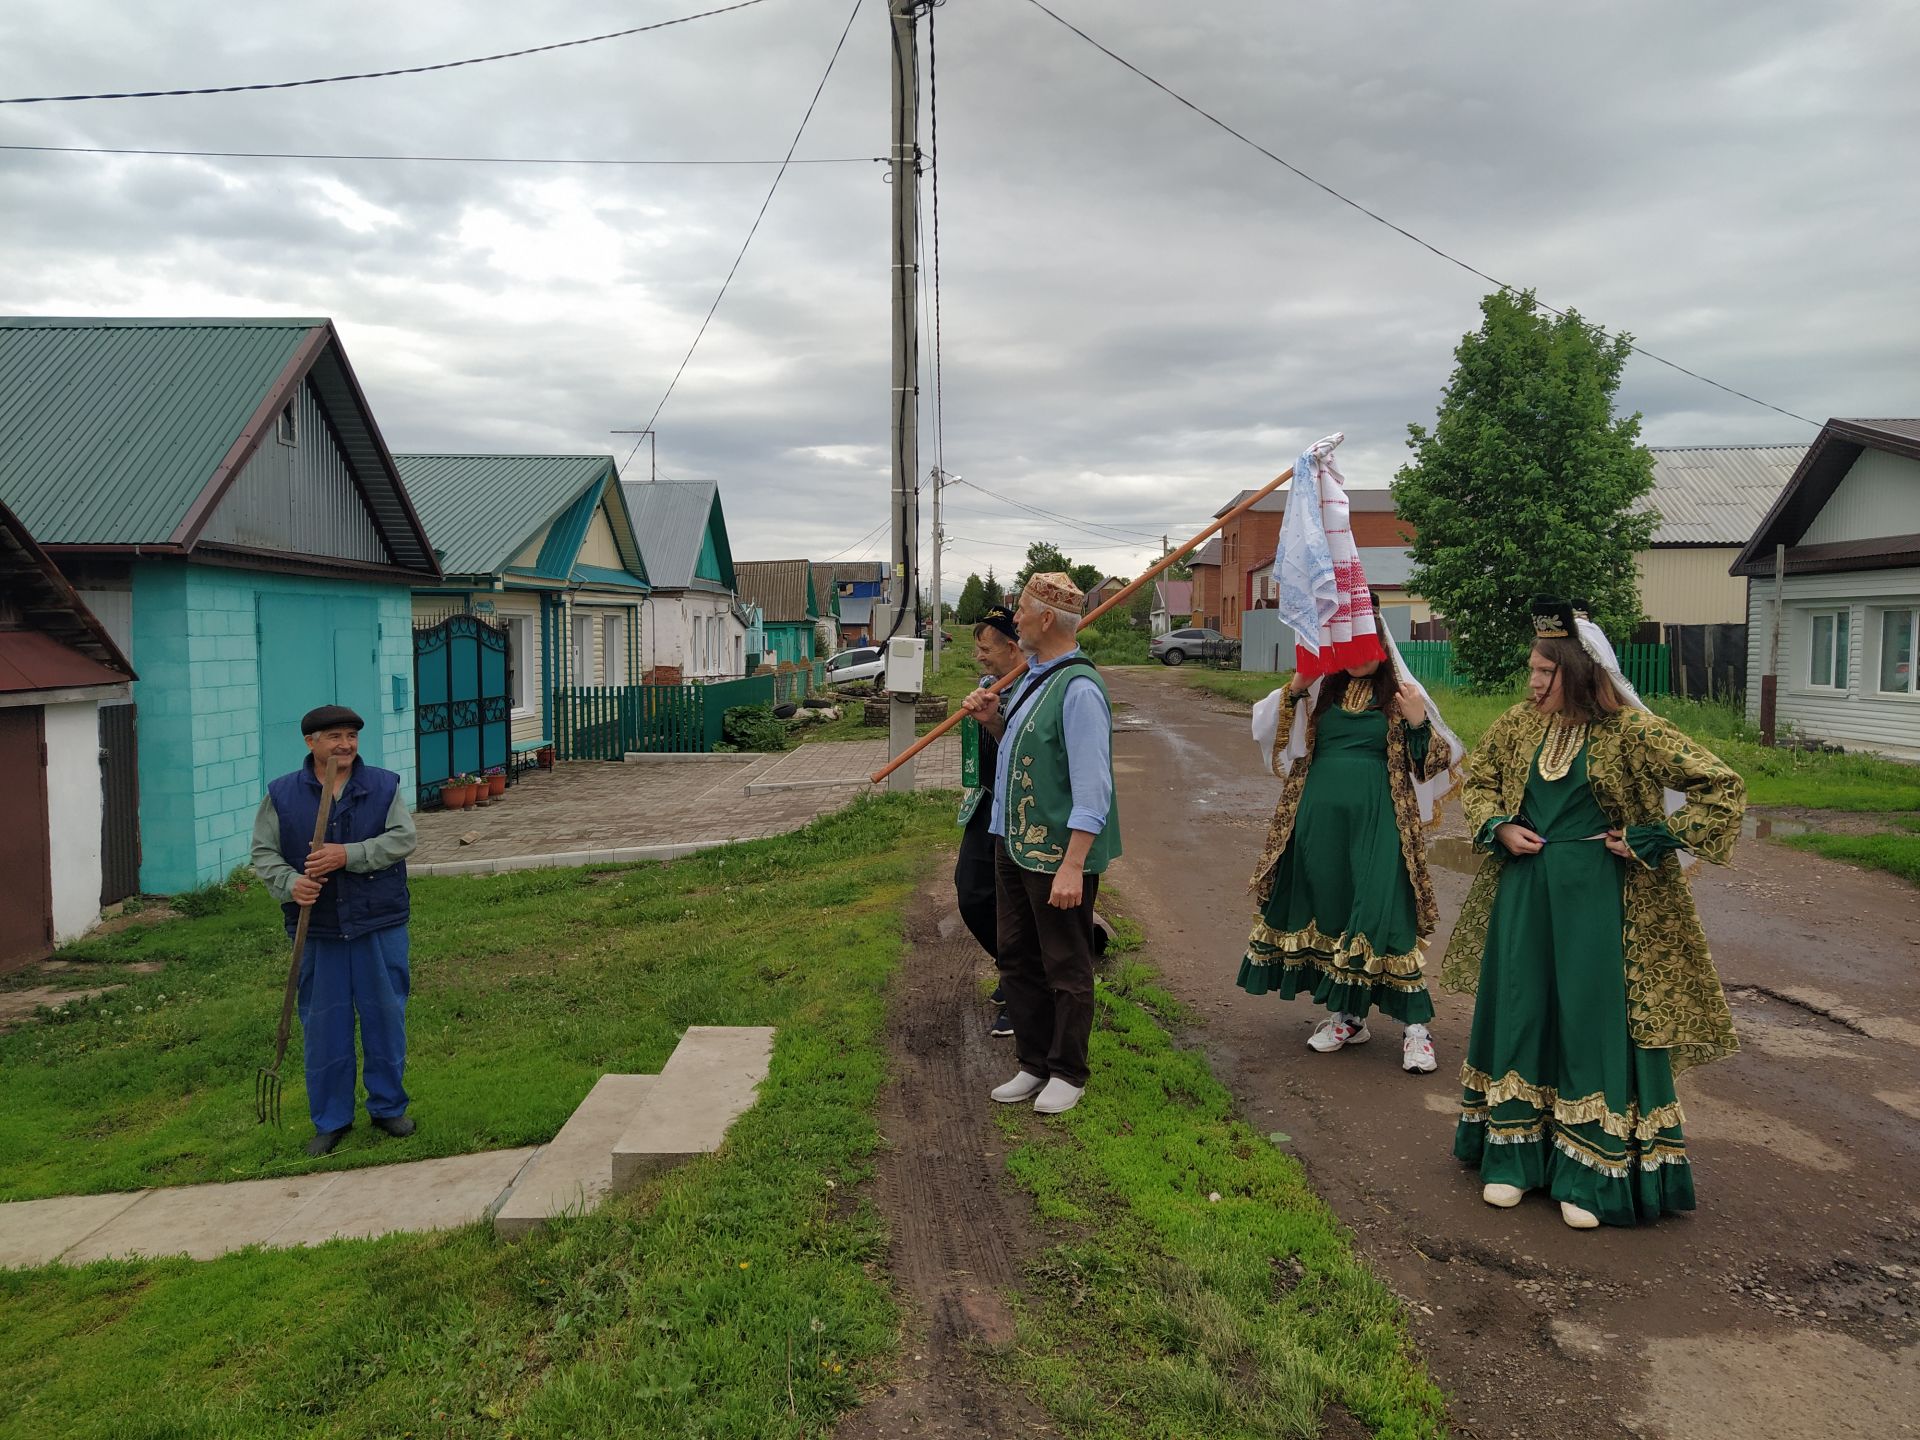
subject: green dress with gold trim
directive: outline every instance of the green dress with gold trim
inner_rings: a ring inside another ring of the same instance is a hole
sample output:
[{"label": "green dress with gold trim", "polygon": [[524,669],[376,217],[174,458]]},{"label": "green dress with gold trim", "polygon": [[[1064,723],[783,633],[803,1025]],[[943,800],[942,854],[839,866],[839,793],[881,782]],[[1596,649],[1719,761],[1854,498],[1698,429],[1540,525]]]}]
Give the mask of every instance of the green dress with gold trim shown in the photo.
[{"label": "green dress with gold trim", "polygon": [[[1251,994],[1275,993],[1288,1000],[1305,991],[1327,1011],[1363,1017],[1373,1008],[1409,1024],[1424,1023],[1435,1014],[1422,966],[1420,915],[1390,780],[1389,718],[1376,707],[1353,711],[1334,704],[1316,717],[1311,763],[1285,845],[1271,871],[1271,886],[1249,940],[1236,983]],[[1427,762],[1431,730],[1404,726],[1407,761],[1417,769]]]},{"label": "green dress with gold trim", "polygon": [[[1623,944],[1624,886],[1630,862],[1609,852],[1602,837],[1612,824],[1589,783],[1589,747],[1584,735],[1560,779],[1545,779],[1536,748],[1519,819],[1547,842],[1537,854],[1503,858],[1480,963],[1477,1002],[1463,1070],[1462,1109],[1454,1144],[1456,1157],[1478,1167],[1482,1181],[1539,1190],[1589,1211],[1606,1224],[1628,1225],[1695,1205],[1670,1054],[1635,1044],[1629,1025],[1627,972]],[[1649,860],[1660,860],[1673,842],[1665,834]],[[1495,816],[1484,824],[1483,844],[1504,817]]]}]

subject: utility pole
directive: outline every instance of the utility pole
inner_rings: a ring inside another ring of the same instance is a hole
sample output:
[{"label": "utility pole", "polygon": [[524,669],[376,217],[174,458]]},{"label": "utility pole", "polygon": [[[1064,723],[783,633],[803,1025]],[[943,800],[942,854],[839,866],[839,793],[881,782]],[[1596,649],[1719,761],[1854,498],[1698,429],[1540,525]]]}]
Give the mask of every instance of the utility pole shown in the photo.
[{"label": "utility pole", "polygon": [[[892,452],[892,536],[889,593],[898,599],[875,616],[875,639],[883,646],[897,634],[913,635],[918,576],[917,353],[917,198],[918,176],[917,10],[925,0],[889,0],[892,119],[892,141],[890,146],[892,367],[890,396]],[[894,692],[889,711],[889,757],[899,756],[914,743],[918,695]],[[890,773],[888,789],[912,791],[915,767],[911,762]]]}]

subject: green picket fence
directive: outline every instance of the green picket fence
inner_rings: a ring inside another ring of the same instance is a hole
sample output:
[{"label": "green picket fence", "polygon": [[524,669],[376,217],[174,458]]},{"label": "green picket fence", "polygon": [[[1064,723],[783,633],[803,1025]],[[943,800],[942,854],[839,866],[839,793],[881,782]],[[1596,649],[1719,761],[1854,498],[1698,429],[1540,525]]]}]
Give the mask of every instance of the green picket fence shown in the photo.
[{"label": "green picket fence", "polygon": [[723,737],[724,712],[733,706],[775,703],[775,675],[766,672],[742,679],[711,684],[649,685],[557,689],[553,698],[556,753],[561,760],[621,761],[627,753],[701,753],[711,751]]},{"label": "green picket fence", "polygon": [[[1665,644],[1629,644],[1618,649],[1622,673],[1643,697],[1667,696],[1671,693],[1670,647]],[[1410,672],[1424,684],[1463,687],[1471,685],[1471,677],[1456,669],[1451,641],[1409,641],[1400,643],[1399,648]]]},{"label": "green picket fence", "polygon": [[1410,673],[1425,685],[1461,686],[1467,682],[1455,670],[1451,641],[1408,641],[1400,643],[1398,647]]}]

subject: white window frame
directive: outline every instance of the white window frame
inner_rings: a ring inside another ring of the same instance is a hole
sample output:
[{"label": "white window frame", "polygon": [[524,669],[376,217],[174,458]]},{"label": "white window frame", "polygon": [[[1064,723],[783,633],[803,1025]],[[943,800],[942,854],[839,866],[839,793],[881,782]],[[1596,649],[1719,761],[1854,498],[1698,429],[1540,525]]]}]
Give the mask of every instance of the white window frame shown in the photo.
[{"label": "white window frame", "polygon": [[298,396],[288,401],[278,414],[275,421],[275,439],[280,444],[291,447],[298,446]]},{"label": "white window frame", "polygon": [[626,614],[619,612],[603,615],[602,625],[603,667],[606,674],[606,684],[618,687],[628,684],[626,632]]},{"label": "white window frame", "polygon": [[532,695],[535,666],[532,639],[532,617],[525,615],[508,615],[503,617],[507,625],[509,641],[509,668],[511,680],[511,717],[517,719],[531,718],[534,713]]},{"label": "white window frame", "polygon": [[[1842,605],[1817,608],[1809,610],[1807,620],[1808,648],[1805,676],[1806,688],[1831,693],[1847,693],[1850,687],[1850,671],[1852,655],[1851,634],[1851,607]],[[1815,663],[1817,656],[1817,632],[1821,620],[1833,621],[1827,678],[1823,680],[1815,678]]]},{"label": "white window frame", "polygon": [[[1882,606],[1869,611],[1872,621],[1871,636],[1873,644],[1872,663],[1872,677],[1875,695],[1902,700],[1920,698],[1920,604]],[[1887,637],[1886,629],[1889,618],[1905,615],[1909,626],[1907,660],[1907,688],[1891,690],[1882,687]]]},{"label": "white window frame", "polygon": [[575,614],[572,618],[572,642],[573,684],[577,689],[599,684],[593,665],[594,657],[593,649],[594,618],[587,614]]},{"label": "white window frame", "polygon": [[697,676],[703,673],[703,661],[705,616],[697,613],[692,618],[691,641],[689,646],[688,667],[689,674]]}]

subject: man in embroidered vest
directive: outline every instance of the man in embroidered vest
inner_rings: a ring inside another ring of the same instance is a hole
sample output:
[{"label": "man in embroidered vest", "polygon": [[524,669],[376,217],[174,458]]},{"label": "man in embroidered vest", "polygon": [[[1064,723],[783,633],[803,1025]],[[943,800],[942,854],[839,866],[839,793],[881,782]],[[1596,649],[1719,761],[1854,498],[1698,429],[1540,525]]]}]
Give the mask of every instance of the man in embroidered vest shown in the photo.
[{"label": "man in embroidered vest", "polygon": [[[962,722],[963,781],[967,786],[958,817],[963,830],[953,877],[960,917],[989,957],[997,957],[996,855],[1002,843],[988,831],[993,806],[988,801],[997,773],[997,738],[970,717]],[[1025,669],[1026,657],[1021,649],[1013,611],[997,604],[974,626],[975,658],[982,673],[981,686]],[[1001,987],[991,997],[998,1011],[989,1034],[1000,1039],[1014,1034]]]},{"label": "man in embroidered vest", "polygon": [[1076,641],[1084,596],[1065,574],[1043,573],[1031,577],[1014,616],[1022,648],[1029,656],[1027,674],[1001,698],[976,689],[963,707],[1000,743],[989,830],[996,839],[997,964],[1014,1034],[1018,1073],[991,1095],[1002,1104],[1032,1100],[1038,1113],[1060,1113],[1076,1105],[1088,1080],[1088,1050],[1094,1011],[1094,906],[1100,874],[1121,851],[1111,760],[1111,711],[1104,684]]},{"label": "man in embroidered vest", "polygon": [[[252,867],[282,905],[290,937],[303,907],[312,911],[297,993],[309,1105],[315,1133],[306,1150],[312,1157],[328,1154],[352,1127],[356,1095],[355,1023],[358,1018],[369,1114],[374,1127],[399,1138],[414,1132],[402,1081],[405,1056],[404,1012],[410,986],[408,951],[409,898],[405,860],[416,847],[416,831],[394,772],[368,766],[358,756],[358,736],[364,722],[354,711],[337,705],[311,710],[301,721],[309,756],[300,769],[272,781],[253,823]],[[322,796],[318,765],[331,757],[335,767],[334,797],[323,844],[310,846]]]}]

